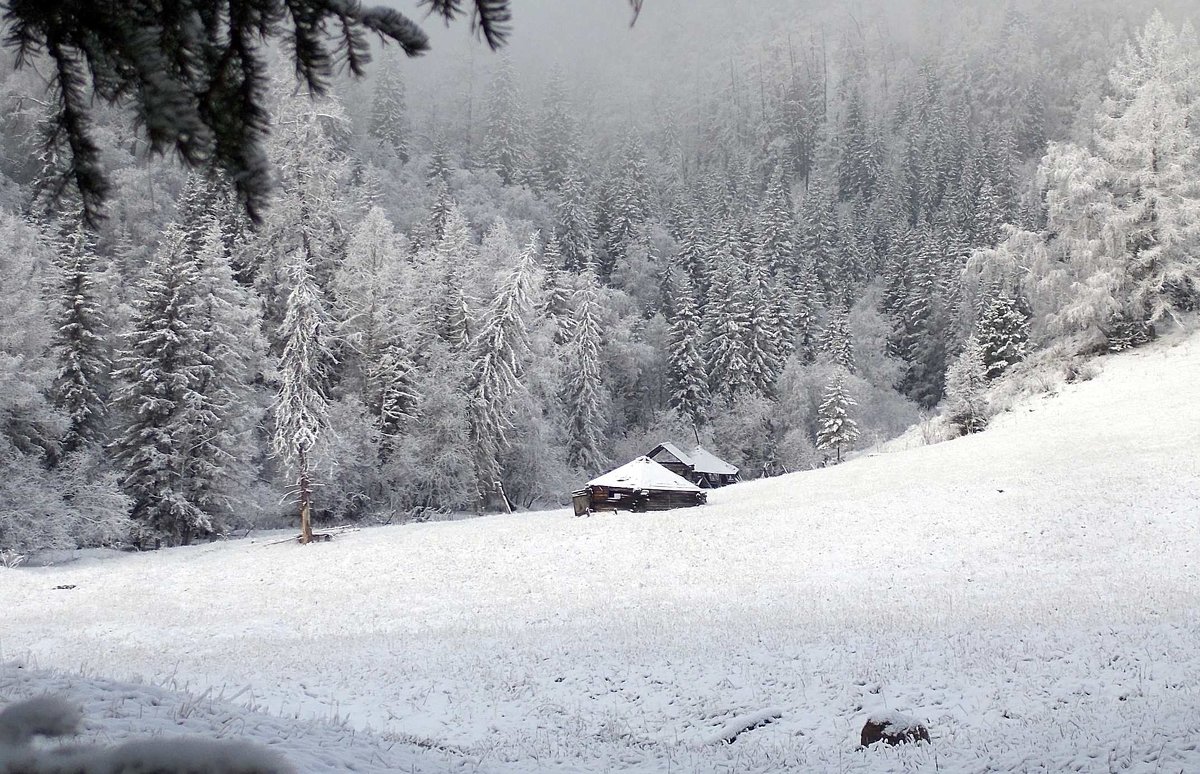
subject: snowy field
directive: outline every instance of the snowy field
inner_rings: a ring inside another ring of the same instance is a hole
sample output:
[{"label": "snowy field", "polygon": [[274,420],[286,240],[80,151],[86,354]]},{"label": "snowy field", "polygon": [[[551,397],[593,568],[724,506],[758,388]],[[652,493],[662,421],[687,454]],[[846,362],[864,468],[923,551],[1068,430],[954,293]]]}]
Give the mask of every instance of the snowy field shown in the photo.
[{"label": "snowy field", "polygon": [[[108,740],[134,731],[199,730],[230,736],[246,733],[287,751],[302,770],[523,772],[528,771],[769,772],[1200,771],[1200,344],[1195,336],[1099,361],[1100,375],[1017,407],[981,435],[716,491],[704,509],[573,518],[567,510],[362,530],[308,548],[263,538],[37,568],[0,569],[0,660],[26,664],[0,666],[0,703],[53,688],[87,700],[93,735]],[[859,751],[858,734],[868,713],[895,709],[928,721],[932,744]],[[755,713],[779,718],[726,743],[720,737]]]}]

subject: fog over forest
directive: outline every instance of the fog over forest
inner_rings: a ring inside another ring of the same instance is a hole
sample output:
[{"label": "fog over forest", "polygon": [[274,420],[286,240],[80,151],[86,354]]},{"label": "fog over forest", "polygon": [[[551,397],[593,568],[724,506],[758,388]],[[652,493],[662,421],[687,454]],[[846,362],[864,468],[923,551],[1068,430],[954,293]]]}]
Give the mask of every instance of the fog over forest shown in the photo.
[{"label": "fog over forest", "polygon": [[[274,67],[268,152],[276,184],[261,223],[250,223],[223,183],[148,152],[125,111],[101,106],[95,118],[114,189],[96,230],[72,224],[72,197],[48,197],[65,152],[39,152],[48,102],[39,70],[0,64],[5,112],[0,169],[9,265],[3,280],[12,363],[4,452],[14,501],[32,504],[0,518],[0,546],[13,550],[95,543],[175,544],[293,520],[297,491],[320,523],[391,521],[562,505],[583,482],[666,441],[704,445],[752,478],[829,465],[924,422],[935,436],[978,431],[989,419],[979,395],[1046,353],[1116,351],[1148,340],[1194,304],[1190,183],[1195,109],[1194,3],[1128,2],[646,2],[638,17],[616,0],[515,2],[508,45],[494,52],[463,24],[425,18],[433,50],[417,59],[378,49],[365,78],[338,77],[327,96],[310,99],[282,62]],[[1172,174],[1147,180],[1141,167],[1170,157]],[[164,330],[181,349],[163,359]]]}]

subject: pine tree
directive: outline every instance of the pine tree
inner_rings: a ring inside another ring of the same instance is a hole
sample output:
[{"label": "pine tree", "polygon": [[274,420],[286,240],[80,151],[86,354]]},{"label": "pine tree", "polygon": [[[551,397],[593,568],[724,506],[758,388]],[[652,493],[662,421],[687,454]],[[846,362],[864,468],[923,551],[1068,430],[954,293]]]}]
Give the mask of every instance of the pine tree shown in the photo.
[{"label": "pine tree", "polygon": [[525,393],[520,377],[529,348],[528,323],[531,296],[536,280],[538,248],[536,236],[518,258],[517,264],[509,273],[483,317],[471,348],[473,367],[466,386],[469,399],[470,440],[474,453],[477,509],[483,510],[495,493],[495,485],[501,480],[500,454],[508,448],[514,403]]},{"label": "pine tree", "polygon": [[434,200],[430,213],[427,229],[427,239],[421,239],[422,243],[434,244],[443,238],[448,220],[452,211],[456,205],[447,185],[439,179],[435,183],[435,193]]},{"label": "pine tree", "polygon": [[578,169],[568,168],[561,185],[561,199],[557,215],[557,233],[563,258],[563,266],[568,271],[576,272],[593,263],[595,259],[596,238],[593,212],[585,190],[578,176]]},{"label": "pine tree", "polygon": [[427,183],[432,186],[442,185],[448,187],[452,170],[451,154],[446,142],[444,135],[439,134],[436,139],[431,153],[429,165],[427,172]]},{"label": "pine tree", "polygon": [[565,344],[570,337],[573,323],[571,319],[571,294],[563,268],[563,259],[557,237],[552,233],[545,243],[542,257],[543,277],[540,313],[555,326],[554,340],[556,344]]},{"label": "pine tree", "polygon": [[280,344],[274,337],[285,313],[287,289],[291,287],[291,262],[294,255],[304,252],[308,272],[323,294],[328,292],[333,275],[344,256],[348,237],[348,215],[344,195],[351,170],[343,150],[334,140],[333,132],[348,129],[348,121],[339,103],[331,98],[316,102],[303,95],[286,95],[281,97],[278,109],[279,118],[268,142],[272,161],[277,174],[278,195],[267,214],[255,243],[262,268],[256,272],[256,287],[264,302],[264,316],[274,352],[278,354]]},{"label": "pine tree", "polygon": [[216,533],[221,526],[188,497],[186,476],[191,444],[195,437],[189,407],[196,400],[195,389],[199,381],[200,333],[195,327],[197,266],[189,257],[186,236],[178,227],[168,228],[143,283],[144,293],[135,303],[132,328],[125,336],[125,344],[115,376],[122,384],[116,396],[128,419],[113,446],[122,470],[121,486],[133,500],[132,518],[140,530],[134,539],[139,545],[152,545],[159,540],[178,545]]},{"label": "pine tree", "polygon": [[259,335],[261,315],[257,300],[247,288],[236,281],[225,247],[224,234],[219,215],[214,213],[204,220],[209,226],[208,233],[195,254],[195,321],[200,347],[193,376],[197,380],[188,407],[191,435],[186,474],[189,499],[205,512],[228,524],[237,516],[240,503],[255,477],[250,430],[258,424],[258,411],[254,408],[249,386],[252,367],[263,357],[265,346]]},{"label": "pine tree", "polygon": [[380,73],[376,82],[372,102],[368,130],[369,134],[386,147],[393,151],[401,161],[408,161],[410,153],[404,82],[396,62],[389,56],[380,69]]},{"label": "pine tree", "polygon": [[841,132],[837,173],[839,198],[843,201],[849,201],[857,197],[869,201],[872,197],[876,184],[878,162],[871,134],[863,108],[861,96],[856,89],[848,99],[847,113]]},{"label": "pine tree", "polygon": [[679,272],[675,277],[672,302],[675,314],[668,338],[669,350],[668,354],[671,389],[670,405],[695,426],[702,425],[707,402],[706,365],[700,349],[702,330],[701,322],[694,289],[687,272]]},{"label": "pine tree", "polygon": [[835,450],[836,462],[840,464],[843,447],[850,447],[859,437],[858,425],[850,415],[852,408],[857,405],[847,392],[842,374],[839,371],[825,389],[818,412],[819,427],[816,442],[817,448],[824,450]]},{"label": "pine tree", "polygon": [[373,207],[351,235],[346,259],[338,269],[333,284],[339,339],[347,351],[341,366],[342,381],[358,394],[364,404],[380,422],[380,427],[395,432],[403,417],[408,415],[415,400],[407,381],[412,365],[402,340],[404,336],[405,292],[402,275],[405,247],[381,208]]},{"label": "pine tree", "polygon": [[819,350],[818,299],[820,294],[814,273],[806,261],[801,263],[790,288],[790,299],[788,303],[787,316],[790,323],[790,347],[804,364],[813,363]]},{"label": "pine tree", "polygon": [[511,61],[506,56],[499,60],[489,87],[486,126],[482,150],[483,165],[497,172],[505,184],[513,185],[525,182],[530,171],[529,148],[524,112],[517,89]]},{"label": "pine tree", "polygon": [[853,373],[855,365],[854,360],[853,342],[850,334],[848,308],[841,306],[835,306],[830,309],[828,319],[820,338],[819,350],[828,356],[832,362],[849,372]]},{"label": "pine tree", "polygon": [[421,402],[421,396],[416,385],[417,369],[414,356],[402,342],[391,339],[384,347],[378,360],[368,364],[366,376],[376,391],[371,394],[377,400],[370,408],[379,416],[379,428],[385,440],[398,436],[416,420]]},{"label": "pine tree", "polygon": [[987,423],[987,404],[985,394],[987,377],[983,350],[976,338],[970,338],[959,355],[946,371],[946,417],[961,433],[972,433],[983,429]]},{"label": "pine tree", "polygon": [[782,345],[775,289],[764,265],[756,263],[750,267],[748,283],[748,321],[745,346],[749,386],[758,393],[765,396],[773,396],[776,382],[783,369]]},{"label": "pine tree", "polygon": [[602,440],[606,423],[605,407],[606,399],[601,369],[602,362],[598,291],[595,278],[588,276],[577,295],[577,303],[568,350],[564,392],[568,423],[567,444],[567,462],[572,468],[587,473],[599,472],[609,462],[602,451]]},{"label": "pine tree", "polygon": [[88,234],[81,225],[63,238],[58,259],[57,281],[51,290],[59,302],[52,345],[59,370],[50,390],[54,403],[66,416],[69,424],[60,442],[62,454],[71,454],[84,446],[101,440],[111,368],[108,346],[104,337],[106,328],[105,318],[97,295],[95,257]]},{"label": "pine tree", "polygon": [[556,67],[551,74],[543,104],[541,120],[537,134],[538,170],[542,184],[551,191],[560,191],[570,169],[578,169],[581,165],[577,120],[567,97],[565,80],[562,70]]},{"label": "pine tree", "polygon": [[810,268],[816,279],[818,288],[826,300],[835,296],[839,285],[840,246],[841,242],[835,202],[823,180],[819,178],[813,180],[808,195],[802,204],[799,219],[801,226],[799,240],[799,253],[802,264]]},{"label": "pine tree", "polygon": [[295,491],[300,520],[300,543],[310,543],[313,538],[311,522],[313,507],[314,484],[313,477],[314,452],[327,428],[330,404],[326,387],[332,365],[331,323],[321,291],[314,281],[304,254],[298,252],[289,268],[291,287],[279,335],[283,349],[278,364],[279,388],[272,407],[274,416],[273,453],[287,464],[295,476]]},{"label": "pine tree", "polygon": [[747,346],[750,323],[750,303],[747,281],[737,229],[727,226],[715,264],[705,310],[703,334],[710,392],[714,396],[719,396],[728,401],[751,384]]},{"label": "pine tree", "polygon": [[796,258],[796,225],[782,175],[774,175],[757,211],[757,244],[759,259],[767,268],[770,276],[785,275],[793,271]]},{"label": "pine tree", "polygon": [[597,228],[601,247],[598,266],[602,277],[607,278],[635,238],[640,228],[650,216],[650,193],[645,150],[641,138],[631,131],[623,140],[617,160],[603,189],[597,220]]},{"label": "pine tree", "polygon": [[431,294],[432,312],[432,327],[435,333],[455,351],[460,352],[465,351],[471,337],[470,316],[463,285],[463,268],[471,264],[476,251],[472,239],[469,225],[457,206],[453,206],[446,220],[443,236],[433,248],[433,262],[430,267],[439,286],[439,292]]},{"label": "pine tree", "polygon": [[1028,320],[1016,300],[1004,293],[996,293],[979,318],[976,331],[976,338],[982,350],[986,379],[993,379],[1001,375],[1013,365],[1023,360],[1027,353],[1029,332]]},{"label": "pine tree", "polygon": [[946,295],[938,268],[946,259],[945,248],[934,235],[927,231],[922,236],[910,269],[911,277],[904,294],[895,336],[892,341],[894,352],[906,362],[906,370],[900,386],[901,391],[922,406],[930,409],[939,402],[943,394],[950,316],[946,302]]}]

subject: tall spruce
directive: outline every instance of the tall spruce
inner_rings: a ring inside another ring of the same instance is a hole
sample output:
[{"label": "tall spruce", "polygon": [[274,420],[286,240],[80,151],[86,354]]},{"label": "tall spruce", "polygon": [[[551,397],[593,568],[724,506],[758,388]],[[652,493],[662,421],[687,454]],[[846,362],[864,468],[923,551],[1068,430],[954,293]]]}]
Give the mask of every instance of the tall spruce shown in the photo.
[{"label": "tall spruce", "polygon": [[400,160],[408,161],[410,153],[409,131],[405,94],[405,85],[397,62],[391,57],[387,57],[381,66],[379,75],[376,81],[371,103],[368,130],[369,134],[385,147],[395,153]]},{"label": "tall spruce", "polygon": [[834,450],[836,463],[842,462],[842,452],[844,448],[850,448],[859,437],[857,422],[851,417],[851,411],[857,404],[850,396],[846,388],[844,377],[840,370],[826,387],[818,411],[818,420],[819,426],[816,441],[817,448],[823,450]]},{"label": "tall spruce", "polygon": [[529,347],[528,318],[537,271],[538,257],[537,240],[535,236],[518,258],[480,321],[480,327],[471,345],[472,369],[466,384],[469,403],[470,440],[474,458],[477,511],[490,507],[501,493],[496,488],[501,479],[500,456],[509,446],[514,404],[526,392],[521,377]]},{"label": "tall spruce", "polygon": [[480,165],[495,170],[506,185],[526,183],[530,172],[530,150],[524,110],[516,84],[511,60],[506,57],[500,57],[488,88],[487,101],[487,113]]},{"label": "tall spruce", "polygon": [[332,324],[322,292],[313,278],[304,252],[298,252],[288,268],[290,286],[285,313],[278,335],[282,348],[278,364],[279,387],[272,408],[274,423],[271,451],[286,464],[295,481],[293,490],[298,510],[301,544],[313,541],[312,520],[314,505],[314,453],[328,427],[330,402],[328,397],[327,384],[333,364],[332,345]]},{"label": "tall spruce", "polygon": [[564,175],[560,189],[561,197],[556,220],[556,228],[565,270],[577,272],[592,264],[595,260],[596,238],[594,212],[586,190],[579,176],[579,169],[569,166]]},{"label": "tall spruce", "polygon": [[566,454],[568,465],[586,474],[600,472],[609,461],[602,450],[607,420],[605,411],[607,402],[603,380],[602,339],[598,287],[594,276],[588,271],[576,296],[576,306],[567,352],[564,392],[568,425]]},{"label": "tall spruce", "polygon": [[736,395],[750,387],[752,383],[747,345],[750,335],[750,302],[744,255],[738,230],[734,224],[728,223],[725,229],[720,248],[717,252],[707,301],[705,305],[703,335],[710,393],[730,403]]},{"label": "tall spruce", "polygon": [[144,293],[135,301],[131,329],[126,333],[115,376],[121,385],[115,394],[125,420],[114,444],[115,456],[122,468],[121,485],[133,501],[131,516],[136,526],[134,542],[143,546],[185,544],[217,533],[222,526],[189,497],[188,471],[193,440],[196,436],[191,406],[198,401],[196,390],[201,378],[202,333],[196,326],[198,271],[183,230],[174,225],[166,230],[142,284]]},{"label": "tall spruce", "polygon": [[58,303],[52,347],[59,369],[50,390],[54,403],[67,417],[68,426],[60,441],[61,453],[70,454],[86,445],[101,442],[110,383],[111,357],[105,336],[107,327],[102,304],[98,296],[96,258],[88,232],[81,224],[60,239],[55,284],[49,289]]},{"label": "tall spruce", "polygon": [[561,190],[569,170],[581,167],[578,121],[568,99],[566,81],[562,70],[556,66],[550,76],[546,89],[536,138],[537,168],[541,184],[547,189],[553,191]]},{"label": "tall spruce", "polygon": [[994,379],[1025,358],[1028,351],[1029,329],[1027,317],[1017,300],[1004,293],[995,293],[981,315],[977,323],[975,336],[981,348],[986,378]]},{"label": "tall spruce", "polygon": [[695,426],[703,425],[708,398],[707,371],[702,349],[702,327],[695,289],[687,272],[680,271],[674,274],[672,305],[675,313],[668,337],[668,355],[671,389],[669,402],[672,407]]},{"label": "tall spruce", "polygon": [[962,351],[946,371],[946,416],[950,423],[962,433],[972,433],[983,429],[987,425],[986,370],[983,349],[974,337],[968,339]]}]

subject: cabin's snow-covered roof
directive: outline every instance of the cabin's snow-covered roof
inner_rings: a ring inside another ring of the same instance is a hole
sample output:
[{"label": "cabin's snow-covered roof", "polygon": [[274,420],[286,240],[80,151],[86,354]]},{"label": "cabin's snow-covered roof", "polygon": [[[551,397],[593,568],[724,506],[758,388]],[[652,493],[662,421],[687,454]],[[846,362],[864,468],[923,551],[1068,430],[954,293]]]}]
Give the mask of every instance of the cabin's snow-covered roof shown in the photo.
[{"label": "cabin's snow-covered roof", "polygon": [[652,456],[658,449],[662,449],[672,455],[680,462],[688,466],[692,466],[693,462],[691,457],[677,446],[670,442],[662,442],[651,452]]},{"label": "cabin's snow-covered roof", "polygon": [[589,482],[587,486],[595,486],[615,488],[689,492],[702,492],[700,488],[680,477],[648,457],[642,456]]},{"label": "cabin's snow-covered roof", "polygon": [[690,454],[691,463],[696,473],[703,473],[723,475],[736,475],[739,469],[717,457],[702,447],[698,446]]}]

